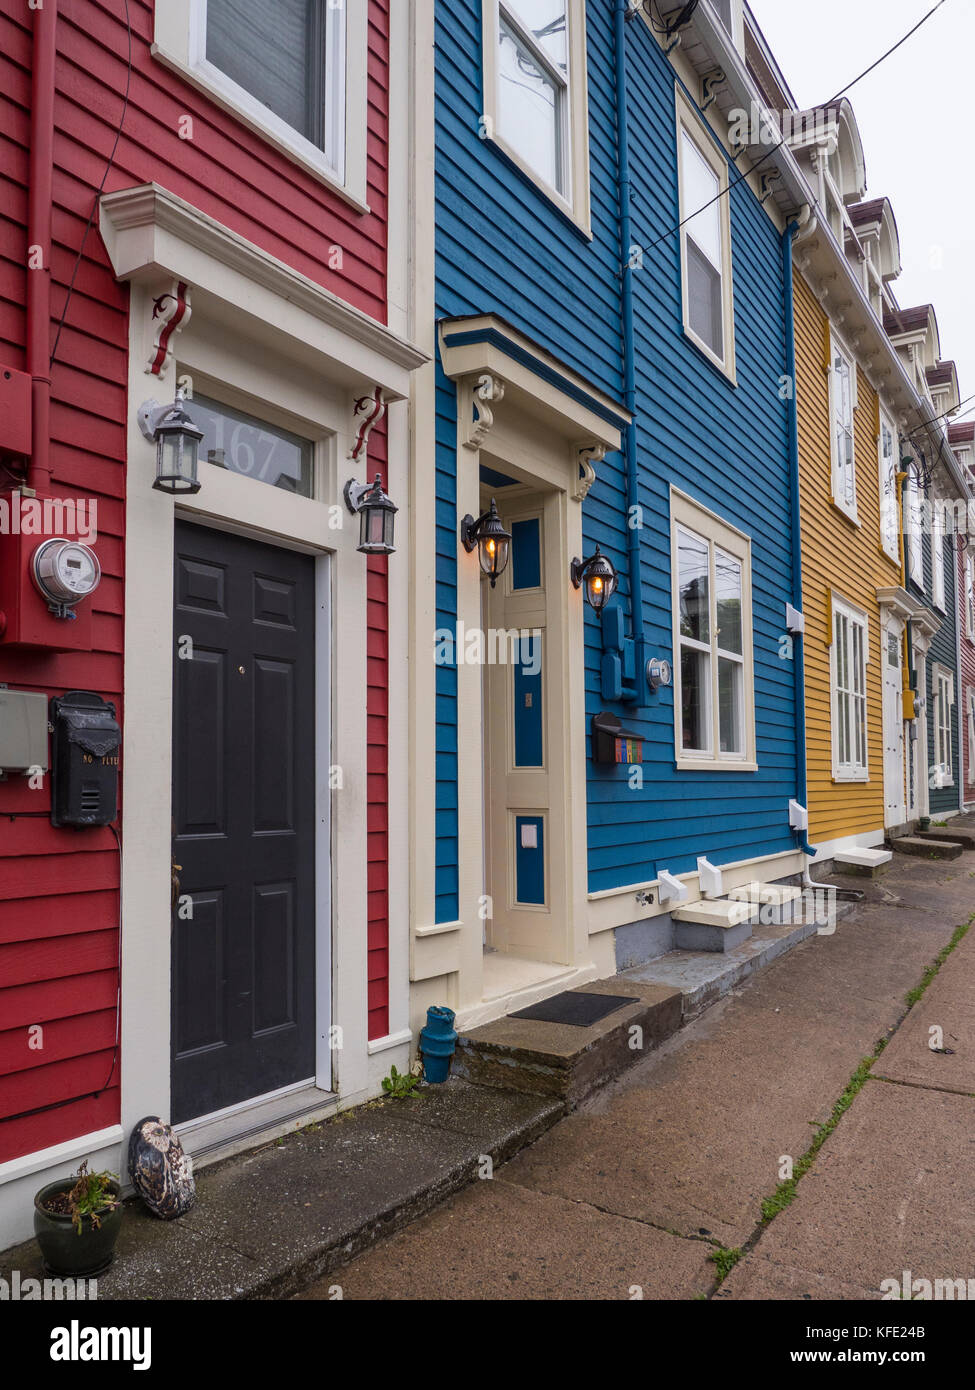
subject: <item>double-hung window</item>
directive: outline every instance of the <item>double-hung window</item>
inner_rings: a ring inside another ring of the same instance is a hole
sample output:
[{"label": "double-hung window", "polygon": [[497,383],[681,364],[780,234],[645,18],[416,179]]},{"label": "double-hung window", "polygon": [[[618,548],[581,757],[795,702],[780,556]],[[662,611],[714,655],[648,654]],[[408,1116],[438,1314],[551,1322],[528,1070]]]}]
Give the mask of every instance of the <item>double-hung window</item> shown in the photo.
[{"label": "double-hung window", "polygon": [[967,549],[965,553],[964,570],[966,629],[966,636],[969,641],[975,642],[975,557]]},{"label": "double-hung window", "polygon": [[932,691],[934,698],[935,780],[939,787],[953,785],[953,752],[951,710],[954,703],[954,679],[951,672],[934,663],[932,670]]},{"label": "double-hung window", "polygon": [[967,710],[968,742],[968,757],[966,782],[970,786],[975,780],[975,693],[970,687],[968,691]]},{"label": "double-hung window", "polygon": [[857,372],[855,360],[832,333],[830,339],[830,367],[829,374],[830,396],[832,465],[832,493],[835,504],[853,520],[857,520],[854,423],[856,404],[856,380]]},{"label": "double-hung window", "polygon": [[844,781],[868,780],[867,707],[867,668],[869,657],[867,614],[834,596],[832,600],[833,622],[831,661],[833,747],[833,779]]},{"label": "double-hung window", "polygon": [[483,0],[484,109],[481,136],[498,144],[505,154],[588,233],[589,229],[588,126],[586,80],[584,0]]},{"label": "double-hung window", "polygon": [[748,539],[677,492],[672,492],[674,640],[677,667],[676,750],[678,767],[753,770],[755,765],[750,578],[750,544]]},{"label": "double-hung window", "polygon": [[343,190],[358,203],[366,198],[366,128],[367,0],[222,0],[159,0],[155,7],[154,54],[291,156]]},{"label": "double-hung window", "polygon": [[905,524],[908,536],[908,558],[909,578],[923,591],[925,587],[923,556],[923,511],[919,484],[915,470],[911,467],[906,487],[906,511]]},{"label": "double-hung window", "polygon": [[880,412],[880,434],[878,443],[879,457],[879,480],[881,537],[883,550],[893,561],[898,562],[899,515],[898,510],[897,485],[896,430],[887,414]]},{"label": "double-hung window", "polygon": [[932,563],[932,602],[940,611],[945,612],[945,540],[944,517],[936,498],[932,508],[931,533]]},{"label": "double-hung window", "polygon": [[680,204],[680,247],[683,296],[683,321],[686,334],[711,361],[733,379],[735,370],[732,280],[732,260],[727,158],[679,90],[677,98],[678,175]]}]

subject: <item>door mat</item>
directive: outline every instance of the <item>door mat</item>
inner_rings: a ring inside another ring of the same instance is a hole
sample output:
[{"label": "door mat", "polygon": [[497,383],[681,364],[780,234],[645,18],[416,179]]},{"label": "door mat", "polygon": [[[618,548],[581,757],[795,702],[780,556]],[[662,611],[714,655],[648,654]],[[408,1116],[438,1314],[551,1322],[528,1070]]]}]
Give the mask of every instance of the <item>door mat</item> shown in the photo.
[{"label": "door mat", "polygon": [[522,1010],[513,1013],[508,1017],[565,1024],[581,1027],[589,1027],[624,1006],[638,1001],[631,997],[572,991],[566,991]]}]

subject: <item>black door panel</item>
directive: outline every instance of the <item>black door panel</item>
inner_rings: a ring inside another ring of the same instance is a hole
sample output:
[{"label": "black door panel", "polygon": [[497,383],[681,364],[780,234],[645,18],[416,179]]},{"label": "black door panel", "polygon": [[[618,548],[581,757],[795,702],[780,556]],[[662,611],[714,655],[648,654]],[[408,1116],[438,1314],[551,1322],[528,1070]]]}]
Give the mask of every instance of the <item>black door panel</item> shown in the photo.
[{"label": "black door panel", "polygon": [[180,866],[180,895],[192,898],[192,917],[176,906],[173,921],[172,1022],[173,1120],[180,1123],[315,1075],[314,687],[315,671],[315,588],[313,559],[253,541],[182,522],[176,524],[175,569],[173,763],[174,859]]}]

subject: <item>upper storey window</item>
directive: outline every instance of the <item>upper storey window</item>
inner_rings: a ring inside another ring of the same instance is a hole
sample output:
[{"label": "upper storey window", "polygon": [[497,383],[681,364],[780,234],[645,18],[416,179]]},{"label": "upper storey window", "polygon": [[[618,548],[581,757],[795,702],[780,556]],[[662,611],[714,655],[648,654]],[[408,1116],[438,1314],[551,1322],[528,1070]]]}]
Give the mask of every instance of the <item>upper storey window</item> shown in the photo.
[{"label": "upper storey window", "polygon": [[344,7],[334,7],[325,0],[277,0],[272,7],[260,0],[206,0],[206,59],[290,127],[326,153],[337,172],[341,172],[344,62]]},{"label": "upper storey window", "polygon": [[678,91],[678,164],[680,204],[684,331],[712,362],[734,379],[734,344],[731,237],[727,162],[683,96]]},{"label": "upper storey window", "polygon": [[276,0],[272,6],[261,0],[168,0],[156,4],[153,54],[295,160],[365,209],[366,191],[366,160],[368,0]]},{"label": "upper storey window", "polygon": [[484,108],[481,134],[501,147],[507,156],[588,234],[589,220],[588,120],[587,110],[584,0],[484,0]]}]

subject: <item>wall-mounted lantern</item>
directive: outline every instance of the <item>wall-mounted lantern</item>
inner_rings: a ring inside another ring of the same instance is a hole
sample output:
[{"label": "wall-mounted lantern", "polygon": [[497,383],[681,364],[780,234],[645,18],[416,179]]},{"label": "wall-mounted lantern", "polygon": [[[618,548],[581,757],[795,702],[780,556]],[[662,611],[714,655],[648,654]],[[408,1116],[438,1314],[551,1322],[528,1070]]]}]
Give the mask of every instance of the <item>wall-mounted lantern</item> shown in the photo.
[{"label": "wall-mounted lantern", "polygon": [[197,477],[199,446],[205,435],[184,411],[185,390],[179,387],[173,404],[160,407],[155,400],[146,401],[139,409],[137,418],[143,435],[156,445],[156,476],[153,488],[172,494],[196,494],[202,487]]},{"label": "wall-mounted lantern", "polygon": [[489,511],[475,520],[469,513],[461,522],[461,540],[468,554],[478,548],[481,569],[490,579],[492,589],[506,568],[509,557],[511,534],[505,529],[497,510],[496,501],[492,499]]},{"label": "wall-mounted lantern", "polygon": [[349,479],[344,488],[344,496],[348,509],[353,515],[358,514],[360,518],[360,540],[357,548],[359,552],[367,554],[386,555],[394,553],[394,516],[398,509],[382,488],[381,474],[377,473],[372,484],[360,484],[354,479]]},{"label": "wall-mounted lantern", "polygon": [[571,576],[574,587],[578,589],[584,585],[586,599],[595,612],[600,613],[604,608],[616,590],[618,581],[617,573],[611,561],[601,553],[598,544],[594,554],[586,560],[573,559],[571,566]]}]

